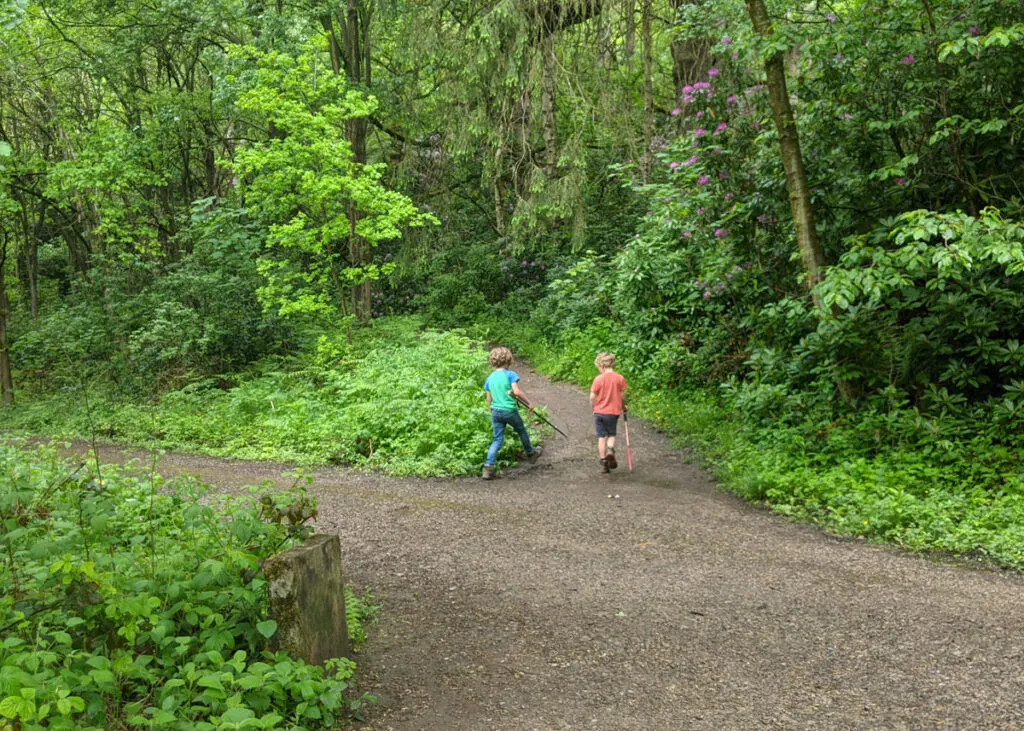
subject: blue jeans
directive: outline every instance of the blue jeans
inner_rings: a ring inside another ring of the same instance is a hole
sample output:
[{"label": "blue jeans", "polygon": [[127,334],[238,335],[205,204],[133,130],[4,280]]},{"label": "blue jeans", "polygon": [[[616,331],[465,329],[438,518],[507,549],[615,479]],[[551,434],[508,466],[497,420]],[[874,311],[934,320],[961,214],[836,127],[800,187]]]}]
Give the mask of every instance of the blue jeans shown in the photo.
[{"label": "blue jeans", "polygon": [[527,454],[532,454],[534,450],[531,443],[527,430],[518,411],[491,410],[493,434],[494,438],[487,455],[485,465],[492,466],[496,465],[497,455],[504,442],[506,426],[512,426],[518,435]]}]

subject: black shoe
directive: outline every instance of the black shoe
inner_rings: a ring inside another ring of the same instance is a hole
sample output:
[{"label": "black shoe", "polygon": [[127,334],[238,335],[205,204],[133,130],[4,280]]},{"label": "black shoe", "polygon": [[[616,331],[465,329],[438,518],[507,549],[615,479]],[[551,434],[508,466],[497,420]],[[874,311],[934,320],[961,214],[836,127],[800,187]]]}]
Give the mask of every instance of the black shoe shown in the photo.
[{"label": "black shoe", "polygon": [[601,459],[600,461],[602,473],[609,473],[610,471],[607,459]]}]

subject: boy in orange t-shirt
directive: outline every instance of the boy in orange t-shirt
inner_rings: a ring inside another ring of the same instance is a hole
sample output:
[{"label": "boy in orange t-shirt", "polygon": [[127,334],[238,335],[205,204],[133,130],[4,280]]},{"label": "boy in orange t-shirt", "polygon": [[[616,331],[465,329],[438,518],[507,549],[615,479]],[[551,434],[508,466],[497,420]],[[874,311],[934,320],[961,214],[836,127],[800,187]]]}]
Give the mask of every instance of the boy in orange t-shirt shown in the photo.
[{"label": "boy in orange t-shirt", "polygon": [[623,376],[614,371],[616,357],[613,353],[602,352],[596,356],[595,365],[601,373],[593,381],[590,393],[590,401],[593,409],[598,445],[598,450],[602,472],[607,473],[618,466],[614,454],[616,431],[618,417],[626,410],[623,397],[628,386]]}]

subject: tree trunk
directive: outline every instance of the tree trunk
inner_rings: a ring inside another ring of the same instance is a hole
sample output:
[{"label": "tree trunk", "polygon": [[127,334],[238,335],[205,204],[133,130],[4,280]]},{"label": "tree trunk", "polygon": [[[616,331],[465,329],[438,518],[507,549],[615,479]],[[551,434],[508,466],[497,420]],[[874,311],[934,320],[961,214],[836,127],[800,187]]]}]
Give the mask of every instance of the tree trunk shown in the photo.
[{"label": "tree trunk", "polygon": [[651,0],[642,0],[641,31],[642,38],[643,70],[643,101],[644,105],[643,142],[644,147],[641,159],[642,176],[645,183],[650,173],[652,160],[653,100],[652,55],[653,57],[651,23]]},{"label": "tree trunk", "polygon": [[7,335],[7,323],[10,312],[9,303],[5,286],[5,268],[7,253],[8,238],[6,232],[0,247],[0,406],[8,406],[13,404],[14,398],[13,380],[9,355]]},{"label": "tree trunk", "polygon": [[[697,39],[674,39],[671,43],[671,53],[673,64],[673,79],[677,102],[683,95],[682,88],[707,79],[706,74],[711,65],[711,40],[704,38]],[[697,4],[695,0],[670,0],[670,6],[676,11],[680,6]]]},{"label": "tree trunk", "polygon": [[[784,166],[797,243],[807,276],[806,285],[810,291],[821,281],[825,264],[824,254],[816,232],[815,220],[810,198],[810,193],[800,148],[797,128],[786,85],[784,56],[780,51],[764,62],[768,89],[775,123],[779,138],[782,160]],[[764,0],[750,0],[746,6],[755,31],[763,37],[769,38],[773,31]]]},{"label": "tree trunk", "polygon": [[625,19],[626,27],[625,32],[624,51],[627,61],[631,59],[635,52],[636,36],[635,13],[635,0],[627,0],[624,4]]}]

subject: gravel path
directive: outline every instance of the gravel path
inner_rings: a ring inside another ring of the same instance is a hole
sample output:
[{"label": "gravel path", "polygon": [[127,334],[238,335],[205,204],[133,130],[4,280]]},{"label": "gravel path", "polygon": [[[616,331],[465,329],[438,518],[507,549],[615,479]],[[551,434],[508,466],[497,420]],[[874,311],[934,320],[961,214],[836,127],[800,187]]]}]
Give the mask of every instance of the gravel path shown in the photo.
[{"label": "gravel path", "polygon": [[[631,421],[636,470],[619,472],[599,475],[586,395],[571,386],[550,383],[522,366],[523,388],[572,438],[549,439],[543,459],[494,480],[406,480],[334,470],[317,471],[313,490],[320,498],[319,530],[340,534],[349,584],[370,587],[382,605],[382,615],[359,659],[364,688],[380,698],[365,727],[374,731],[512,729],[1024,729],[1024,645],[1020,608],[1024,579],[1013,573],[967,568],[854,541],[840,540],[788,522],[723,493],[652,428]],[[164,471],[188,471],[226,488],[275,478],[288,467],[169,454],[163,461]]]}]

